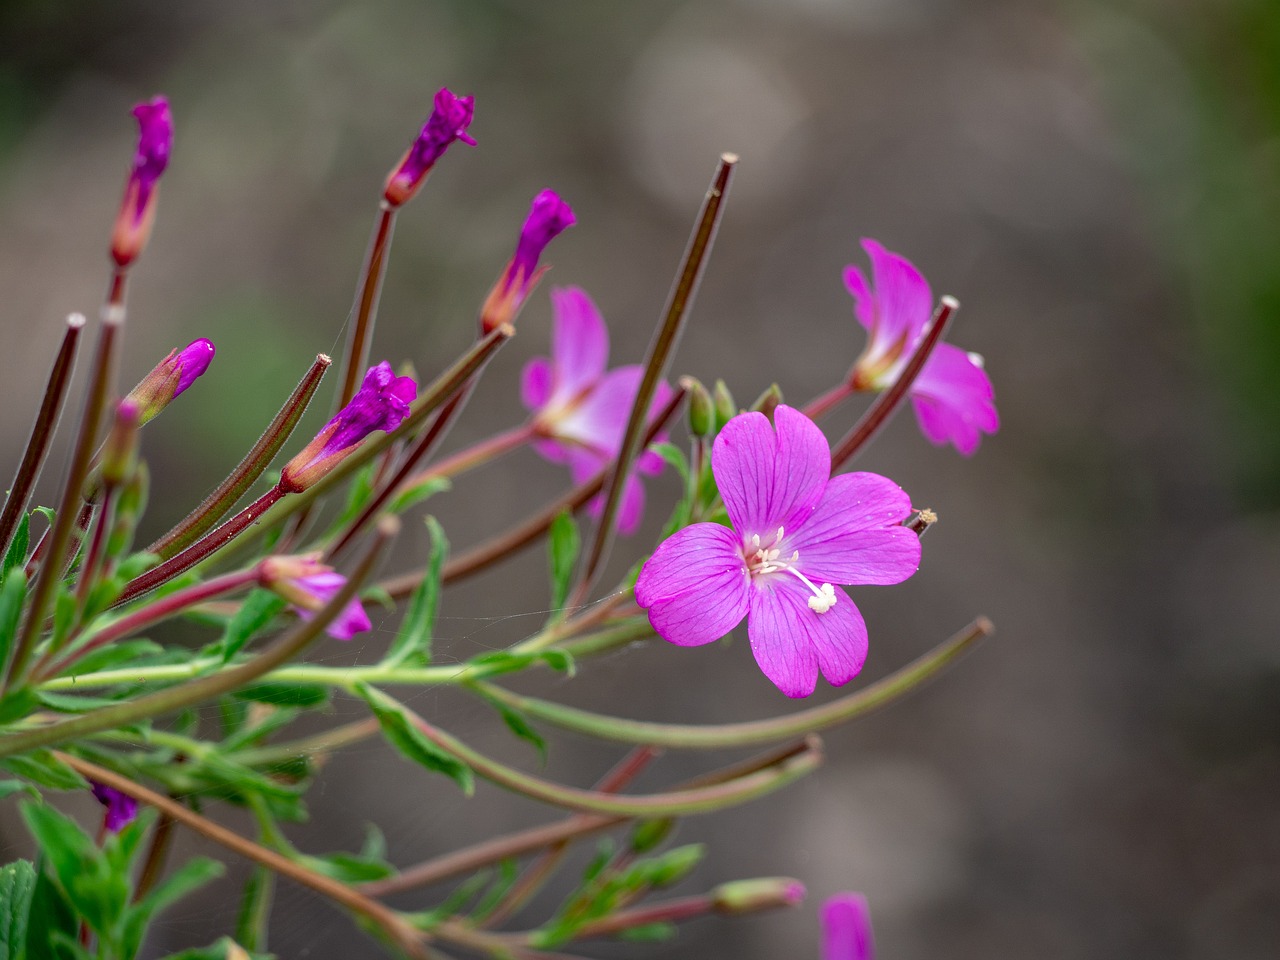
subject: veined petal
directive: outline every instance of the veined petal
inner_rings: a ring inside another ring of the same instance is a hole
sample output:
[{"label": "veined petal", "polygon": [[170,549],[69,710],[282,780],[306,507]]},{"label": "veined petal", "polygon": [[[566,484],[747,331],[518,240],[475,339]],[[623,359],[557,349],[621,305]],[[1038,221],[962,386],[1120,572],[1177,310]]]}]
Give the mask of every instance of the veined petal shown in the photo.
[{"label": "veined petal", "polygon": [[981,433],[994,434],[999,428],[999,418],[994,402],[994,390],[985,369],[970,354],[952,344],[942,343],[937,345],[912,387],[913,402],[922,430],[930,441],[940,445],[951,441],[962,454],[970,455],[978,448]]},{"label": "veined petal", "polygon": [[752,412],[740,415],[729,421],[714,442],[712,456],[713,473],[733,525],[743,536],[771,534],[780,526],[790,530],[805,522],[820,499],[830,472],[830,448],[820,429],[805,415],[785,405],[779,405],[773,414],[776,431],[763,414]]},{"label": "veined petal", "polygon": [[553,389],[553,373],[550,359],[545,357],[536,357],[527,362],[522,372],[521,383],[521,397],[526,409],[539,410],[549,403]]},{"label": "veined petal", "polygon": [[901,523],[911,512],[910,498],[897,484],[885,477],[871,473],[852,473],[834,476],[827,485],[821,501],[807,522],[786,540],[784,550],[799,552],[795,567],[816,583],[886,585],[900,583],[914,574],[920,565],[921,547],[919,537]]},{"label": "veined petal", "polygon": [[556,394],[566,399],[572,398],[589,387],[605,373],[609,352],[609,338],[607,328],[596,306],[585,292],[575,287],[551,290],[553,318],[552,353]]},{"label": "veined petal", "polygon": [[637,580],[635,591],[637,603],[648,610],[650,623],[665,640],[683,646],[702,645],[718,639],[733,629],[747,613],[749,585],[738,537],[733,531],[718,524],[698,523],[682,529],[663,542],[645,564]]},{"label": "veined petal", "polygon": [[870,916],[866,900],[861,894],[847,892],[834,895],[824,902],[820,912],[822,932],[821,960],[873,960],[875,952]]},{"label": "veined petal", "polygon": [[919,270],[905,257],[887,250],[875,240],[863,238],[862,245],[871,261],[874,286],[875,334],[877,339],[890,343],[904,338],[908,347],[914,343],[932,315],[933,302],[929,284]]},{"label": "veined petal", "polygon": [[868,644],[865,624],[858,609],[843,591],[836,591],[836,602],[820,615],[807,604],[812,595],[807,586],[791,576],[780,575],[757,581],[752,591],[749,630],[753,652],[763,672],[790,698],[806,697],[815,690],[818,670],[834,686],[843,685],[859,673],[865,661]]},{"label": "veined petal", "polygon": [[643,372],[639,365],[628,365],[613,370],[603,375],[578,405],[567,415],[556,420],[554,427],[556,435],[589,446],[614,453],[619,447]]}]

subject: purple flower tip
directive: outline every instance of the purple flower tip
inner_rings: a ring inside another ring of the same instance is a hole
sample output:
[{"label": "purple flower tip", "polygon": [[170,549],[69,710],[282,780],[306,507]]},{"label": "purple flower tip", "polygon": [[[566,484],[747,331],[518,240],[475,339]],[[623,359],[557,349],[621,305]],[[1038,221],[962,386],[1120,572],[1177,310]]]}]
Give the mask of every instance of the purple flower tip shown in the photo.
[{"label": "purple flower tip", "polygon": [[201,376],[206,372],[216,353],[215,345],[208,338],[201,338],[194,341],[178,353],[175,362],[179,372],[178,383],[174,393],[175,398],[186,390]]},{"label": "purple flower tip", "polygon": [[[329,567],[318,562],[317,555],[271,557],[264,561],[261,568],[261,583],[290,602],[300,619],[309,620],[346,584],[346,578]],[[354,634],[370,631],[371,623],[358,598],[352,600],[326,628],[326,633],[338,640],[349,640]]]},{"label": "purple flower tip", "polygon": [[108,831],[116,833],[136,818],[138,805],[137,800],[109,786],[91,780],[90,783],[94,797],[106,807],[105,826]]},{"label": "purple flower tip", "polygon": [[139,139],[133,162],[132,175],[138,184],[140,195],[139,209],[145,207],[147,196],[168,165],[173,141],[173,123],[169,102],[164,96],[158,96],[147,102],[138,104],[131,110],[139,125]]},{"label": "purple flower tip", "polygon": [[520,236],[512,265],[525,282],[534,275],[541,254],[550,241],[576,222],[572,209],[560,196],[550,189],[544,189],[534,199]]},{"label": "purple flower tip", "polygon": [[432,167],[456,140],[474,147],[476,141],[466,132],[474,116],[474,98],[470,96],[458,97],[445,87],[435,95],[433,112],[405,156],[389,177],[384,192],[385,199],[392,204],[398,206],[409,200],[421,185]]},{"label": "purple flower tip", "polygon": [[869,910],[865,897],[858,893],[845,892],[834,895],[824,902],[820,910],[820,920],[822,927],[822,937],[821,960],[874,960],[875,951]]},{"label": "purple flower tip", "polygon": [[781,403],[775,410],[773,426],[763,414],[754,411],[733,417],[716,438],[712,450],[712,470],[732,527],[710,522],[689,525],[664,541],[642,568],[634,592],[655,630],[668,641],[683,646],[702,645],[721,638],[747,617],[751,650],[763,672],[789,698],[811,695],[819,672],[834,686],[845,684],[861,670],[867,651],[867,630],[861,614],[839,585],[897,584],[915,573],[920,559],[920,539],[901,522],[911,512],[910,497],[892,481],[873,473],[831,475],[830,449],[823,434],[807,416]]}]

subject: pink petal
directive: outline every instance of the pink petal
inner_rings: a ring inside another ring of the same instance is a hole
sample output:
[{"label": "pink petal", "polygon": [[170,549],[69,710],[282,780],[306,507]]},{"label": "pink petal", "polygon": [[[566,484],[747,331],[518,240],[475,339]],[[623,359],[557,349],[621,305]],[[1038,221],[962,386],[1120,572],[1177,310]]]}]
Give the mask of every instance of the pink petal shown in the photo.
[{"label": "pink petal", "polygon": [[821,960],[873,960],[875,952],[869,910],[865,899],[861,894],[845,892],[834,895],[823,904],[820,913],[822,932]]},{"label": "pink petal", "polygon": [[714,442],[712,456],[713,473],[733,525],[745,538],[753,534],[774,535],[779,525],[789,530],[802,525],[819,501],[830,472],[830,449],[822,431],[805,415],[785,405],[779,405],[773,414],[777,433],[763,414],[753,412],[738,415],[728,422]]},{"label": "pink petal", "polygon": [[856,607],[843,591],[837,591],[835,604],[820,614],[809,608],[808,601],[812,594],[802,582],[786,573],[756,581],[752,591],[749,627],[752,649],[761,668],[782,692],[792,698],[809,696],[814,690],[818,671],[834,686],[843,685],[859,673],[865,660],[868,646],[865,623]]},{"label": "pink petal", "polygon": [[626,481],[619,506],[616,522],[616,528],[619,534],[626,536],[633,534],[638,527],[643,514],[645,503],[645,494],[643,485],[634,472]]},{"label": "pink petal", "polygon": [[547,404],[552,396],[553,380],[551,361],[545,357],[535,357],[526,364],[522,372],[521,389],[522,401],[527,409],[538,411]]},{"label": "pink petal", "polygon": [[591,390],[569,414],[557,421],[554,428],[557,435],[613,454],[620,447],[622,439],[643,371],[638,365],[629,365],[612,370],[599,379]]},{"label": "pink petal", "polygon": [[970,455],[978,448],[981,433],[993,434],[999,429],[999,418],[994,402],[994,391],[986,371],[967,353],[954,345],[943,343],[937,346],[912,387],[913,404],[922,430],[930,441],[939,445],[952,442],[962,454]]},{"label": "pink petal", "polygon": [[552,353],[557,393],[566,398],[572,397],[589,387],[604,374],[608,362],[609,342],[607,328],[597,308],[585,292],[576,287],[552,289],[551,293],[553,320]]},{"label": "pink petal", "polygon": [[556,440],[541,438],[531,440],[531,445],[538,454],[551,463],[564,464],[571,459],[573,448]]},{"label": "pink petal", "polygon": [[900,524],[912,510],[909,496],[893,481],[874,473],[851,473],[837,476],[831,479],[816,510],[804,525],[786,539],[784,553],[795,549],[800,555],[796,567],[816,583],[886,585],[900,583],[914,574],[919,566],[921,551],[919,536]]},{"label": "pink petal", "polygon": [[889,344],[903,338],[907,344],[913,344],[932,315],[933,301],[929,285],[918,269],[905,257],[887,250],[875,240],[864,238],[862,244],[871,261],[874,284],[874,307],[877,325],[874,329],[875,339]]},{"label": "pink petal", "polygon": [[718,524],[698,523],[682,529],[663,542],[645,564],[637,580],[635,591],[637,603],[648,610],[650,623],[665,640],[683,646],[702,645],[718,639],[730,632],[747,613],[749,585],[738,536],[731,530]]}]

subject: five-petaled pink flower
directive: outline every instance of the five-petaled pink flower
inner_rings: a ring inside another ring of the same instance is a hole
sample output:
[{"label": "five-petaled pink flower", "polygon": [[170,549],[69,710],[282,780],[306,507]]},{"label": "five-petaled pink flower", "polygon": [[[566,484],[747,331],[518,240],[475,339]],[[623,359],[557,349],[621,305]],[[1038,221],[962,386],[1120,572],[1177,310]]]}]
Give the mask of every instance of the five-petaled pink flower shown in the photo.
[{"label": "five-petaled pink flower", "polygon": [[136,105],[132,112],[139,125],[139,138],[121,206],[113,232],[111,251],[116,263],[123,268],[137,257],[148,240],[154,218],[158,181],[168,164],[173,142],[173,121],[167,98],[157,96],[150,101]]},{"label": "five-petaled pink flower", "polygon": [[824,902],[820,912],[822,935],[820,960],[874,960],[875,952],[869,911],[865,897],[857,893],[846,892],[833,895]]},{"label": "five-petaled pink flower", "polygon": [[526,299],[547,268],[538,266],[542,252],[553,239],[577,221],[569,205],[552,190],[546,188],[535,197],[520,234],[514,254],[483,305],[480,318],[482,333],[487,334],[505,324],[511,323],[518,314]]},{"label": "five-petaled pink flower", "polygon": [[[524,367],[522,382],[522,400],[533,413],[534,448],[550,462],[567,464],[574,482],[581,483],[593,476],[617,455],[643,372],[641,365],[628,365],[608,371],[609,335],[600,313],[585,292],[577,288],[552,289],[553,323],[551,358],[536,357]],[[629,534],[637,528],[644,509],[644,488],[635,472],[626,481],[616,524],[620,533]],[[654,476],[662,470],[663,458],[651,451],[643,451],[636,460],[635,471]],[[670,399],[671,388],[660,382],[650,411],[660,408]],[[592,502],[591,511],[598,516],[603,505],[601,497]]]},{"label": "five-petaled pink flower", "polygon": [[887,478],[867,472],[831,476],[830,447],[820,430],[801,412],[780,404],[774,414],[775,430],[763,414],[751,411],[732,418],[712,446],[712,471],[733,528],[706,522],[685,527],[660,544],[639,575],[634,592],[655,630],[668,641],[683,646],[703,645],[724,636],[747,616],[750,646],[763,672],[788,697],[806,697],[814,691],[819,671],[833,685],[845,684],[861,670],[867,651],[866,626],[857,608],[836,585],[900,583],[917,571],[920,557],[919,537],[901,523],[911,511],[908,494]]},{"label": "five-petaled pink flower", "polygon": [[474,146],[476,141],[466,132],[474,116],[474,97],[458,97],[447,88],[441,88],[435,96],[433,112],[412,145],[388,177],[384,190],[384,199],[395,208],[410,200],[425,181],[433,166],[456,140]]},{"label": "five-petaled pink flower", "polygon": [[340,462],[374,431],[392,431],[405,419],[417,394],[417,386],[411,377],[396,377],[389,363],[384,361],[368,370],[361,386],[348,404],[335,415],[306,447],[283,468],[280,485],[286,492],[301,492],[319,480]]},{"label": "five-petaled pink flower", "polygon": [[108,832],[117,833],[136,818],[138,809],[138,802],[135,798],[104,784],[89,780],[94,797],[106,808],[104,814],[104,827]]},{"label": "five-petaled pink flower", "polygon": [[[850,384],[857,390],[883,390],[892,384],[902,371],[931,318],[934,306],[928,282],[908,259],[887,250],[876,241],[864,238],[861,242],[871,261],[873,285],[856,265],[845,267],[844,281],[855,302],[855,317],[870,335],[866,347],[850,372]],[[936,446],[950,442],[965,456],[975,453],[983,433],[994,434],[999,426],[993,388],[980,356],[946,343],[938,343],[911,387],[912,402],[923,434]]]}]

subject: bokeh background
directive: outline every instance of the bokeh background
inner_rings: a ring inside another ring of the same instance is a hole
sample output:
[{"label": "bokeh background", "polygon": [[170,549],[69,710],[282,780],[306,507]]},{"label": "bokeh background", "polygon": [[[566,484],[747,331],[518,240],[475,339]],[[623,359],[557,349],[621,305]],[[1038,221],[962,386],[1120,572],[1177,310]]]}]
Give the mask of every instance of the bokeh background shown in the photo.
[{"label": "bokeh background", "polygon": [[[940,514],[919,575],[901,588],[856,591],[873,637],[866,678],[885,674],[984,612],[999,633],[943,679],[886,712],[826,736],[831,762],[815,777],[754,806],[683,825],[680,840],[709,842],[712,852],[685,890],[741,875],[794,874],[810,884],[803,909],[739,922],[702,920],[655,948],[600,946],[599,955],[758,959],[816,957],[815,902],[838,889],[861,889],[871,899],[882,957],[1263,959],[1280,945],[1280,526],[1280,9],[1270,0],[655,0],[643,3],[382,0],[306,3],[5,0],[0,7],[0,346],[6,376],[0,443],[16,459],[66,312],[94,313],[105,282],[104,246],[135,135],[128,107],[160,90],[172,97],[178,134],[152,247],[135,273],[124,377],[130,383],[171,347],[208,335],[220,350],[210,374],[147,432],[146,453],[158,478],[150,524],[174,521],[238,459],[316,352],[337,352],[383,176],[420,125],[439,85],[476,95],[475,151],[455,147],[399,223],[374,353],[433,374],[470,341],[474,312],[506,258],[531,195],[551,185],[572,201],[580,223],[553,246],[553,282],[586,287],[611,321],[616,362],[640,358],[719,151],[743,155],[716,250],[675,370],[727,381],[744,403],[773,381],[800,403],[841,377],[862,344],[839,274],[868,235],[907,255],[962,305],[951,339],[986,356],[1004,423],[971,461],[929,446],[904,414],[859,464],[892,476]],[[294,839],[317,852],[359,845],[365,821],[381,823],[400,865],[552,814],[482,785],[475,803],[379,748],[335,756]],[[592,709],[690,722],[762,717],[788,708],[738,642],[690,651],[655,643],[590,664],[574,683],[537,679],[522,685]],[[537,551],[449,593],[436,646],[444,660],[507,644],[536,628],[547,598]],[[463,548],[562,488],[559,470],[522,451],[431,506]],[[535,298],[451,440],[455,447],[517,422],[519,367],[548,345],[546,292]],[[270,945],[282,958],[370,956],[371,944],[330,906],[283,885]],[[167,915],[147,955],[207,942],[234,921],[238,864],[225,881]],[[450,691],[425,690],[412,703],[482,749],[537,769],[486,708]],[[556,735],[547,774],[587,785],[618,755],[612,749]],[[640,784],[651,790],[726,758],[670,754]],[[0,810],[0,851],[7,858],[29,849],[11,808]],[[617,549],[619,570],[653,542],[661,508],[642,534]],[[411,527],[403,563],[423,557],[425,536]],[[653,503],[671,502],[669,476],[651,486]]]}]

